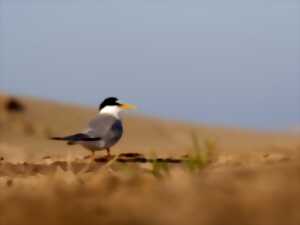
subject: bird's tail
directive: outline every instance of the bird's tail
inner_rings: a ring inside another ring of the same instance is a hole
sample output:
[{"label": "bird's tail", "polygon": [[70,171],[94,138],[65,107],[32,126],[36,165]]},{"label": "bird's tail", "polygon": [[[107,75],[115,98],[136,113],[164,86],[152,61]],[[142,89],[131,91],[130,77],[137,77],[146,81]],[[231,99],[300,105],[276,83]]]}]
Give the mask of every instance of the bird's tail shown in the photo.
[{"label": "bird's tail", "polygon": [[67,140],[66,137],[50,137],[51,140],[62,140],[66,141]]},{"label": "bird's tail", "polygon": [[87,134],[79,133],[78,134],[70,135],[71,136],[59,137],[53,137],[49,138],[52,140],[56,140],[67,141],[69,145],[77,144],[76,143],[76,142],[83,141],[96,141],[101,140],[101,138],[93,137],[88,136]]}]

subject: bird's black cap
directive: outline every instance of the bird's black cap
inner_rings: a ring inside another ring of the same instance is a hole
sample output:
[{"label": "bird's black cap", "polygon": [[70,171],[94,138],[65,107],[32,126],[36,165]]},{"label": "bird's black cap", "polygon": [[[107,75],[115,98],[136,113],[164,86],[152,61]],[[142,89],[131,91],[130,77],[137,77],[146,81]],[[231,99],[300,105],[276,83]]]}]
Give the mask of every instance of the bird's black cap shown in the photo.
[{"label": "bird's black cap", "polygon": [[99,109],[100,110],[104,108],[106,106],[118,106],[122,105],[118,102],[118,98],[114,97],[109,97],[107,98],[100,104]]}]

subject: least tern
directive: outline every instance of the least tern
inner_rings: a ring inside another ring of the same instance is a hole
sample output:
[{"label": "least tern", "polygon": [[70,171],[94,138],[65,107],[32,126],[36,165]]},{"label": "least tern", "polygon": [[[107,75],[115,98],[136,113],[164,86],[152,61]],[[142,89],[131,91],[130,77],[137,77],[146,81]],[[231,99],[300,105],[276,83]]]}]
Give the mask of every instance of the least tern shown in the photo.
[{"label": "least tern", "polygon": [[120,103],[118,99],[114,97],[109,97],[102,102],[99,107],[99,114],[88,123],[88,127],[85,131],[73,135],[62,137],[52,137],[51,139],[55,140],[59,140],[66,141],[70,145],[76,144],[80,144],[84,147],[92,152],[92,158],[96,157],[95,156],[95,151],[106,150],[107,152],[107,156],[110,156],[110,148],[118,142],[122,136],[123,132],[123,127],[121,119],[120,114],[123,110],[133,109],[137,108],[135,106],[130,104]]}]

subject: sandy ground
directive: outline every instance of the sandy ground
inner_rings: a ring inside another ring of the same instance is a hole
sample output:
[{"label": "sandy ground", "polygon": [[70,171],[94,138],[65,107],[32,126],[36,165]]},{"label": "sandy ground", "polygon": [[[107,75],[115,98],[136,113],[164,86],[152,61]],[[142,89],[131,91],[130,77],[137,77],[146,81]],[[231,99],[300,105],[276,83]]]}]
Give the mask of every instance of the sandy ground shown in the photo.
[{"label": "sandy ground", "polygon": [[[161,224],[261,224],[296,225],[300,224],[300,135],[295,133],[282,133],[260,132],[234,128],[212,127],[143,117],[138,115],[125,117],[126,134],[120,143],[113,150],[113,154],[138,153],[149,159],[156,159],[149,162],[139,162],[119,161],[115,158],[109,161],[102,160],[105,152],[98,152],[98,161],[92,162],[82,158],[90,153],[79,146],[69,146],[47,139],[53,135],[63,135],[79,131],[97,111],[92,109],[27,98],[18,98],[25,108],[22,112],[7,110],[6,105],[9,96],[0,95],[0,225],[43,224]],[[191,160],[180,163],[157,163],[157,158],[166,159],[186,159],[188,154]],[[200,163],[195,158],[195,152],[200,152]]]}]

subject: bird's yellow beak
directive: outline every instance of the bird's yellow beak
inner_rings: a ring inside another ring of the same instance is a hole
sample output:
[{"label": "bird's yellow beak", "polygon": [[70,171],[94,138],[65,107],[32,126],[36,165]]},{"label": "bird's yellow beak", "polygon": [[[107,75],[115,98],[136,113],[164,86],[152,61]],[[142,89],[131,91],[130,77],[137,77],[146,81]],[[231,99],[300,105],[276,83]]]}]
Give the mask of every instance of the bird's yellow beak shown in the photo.
[{"label": "bird's yellow beak", "polygon": [[135,108],[138,108],[134,105],[130,104],[122,103],[120,107],[125,110],[137,109]]}]

